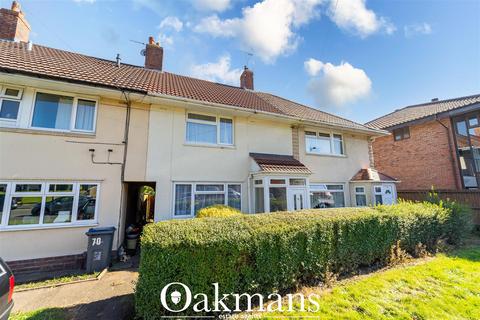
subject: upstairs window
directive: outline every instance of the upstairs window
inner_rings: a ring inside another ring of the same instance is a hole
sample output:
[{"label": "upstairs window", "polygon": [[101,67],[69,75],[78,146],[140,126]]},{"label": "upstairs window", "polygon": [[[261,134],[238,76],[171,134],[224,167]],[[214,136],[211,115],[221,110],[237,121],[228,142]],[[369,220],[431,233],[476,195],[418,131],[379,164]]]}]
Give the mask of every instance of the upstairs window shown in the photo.
[{"label": "upstairs window", "polygon": [[219,117],[200,114],[188,113],[187,117],[186,134],[186,140],[188,143],[207,144],[229,145],[233,145],[233,120],[229,118]]},{"label": "upstairs window", "polygon": [[71,97],[39,92],[36,95],[32,120],[32,127],[66,131],[72,131],[93,132],[95,127],[96,105],[95,101],[88,100]]},{"label": "upstairs window", "polygon": [[20,101],[22,96],[23,90],[18,88],[8,87],[4,87],[0,92],[0,120],[15,121],[17,120],[20,105]]},{"label": "upstairs window", "polygon": [[344,155],[343,136],[340,134],[328,133],[309,131],[305,131],[305,138],[306,152],[308,153],[328,155]]},{"label": "upstairs window", "polygon": [[393,130],[393,136],[395,141],[398,141],[406,139],[411,137],[410,136],[409,127],[405,127],[401,128]]}]

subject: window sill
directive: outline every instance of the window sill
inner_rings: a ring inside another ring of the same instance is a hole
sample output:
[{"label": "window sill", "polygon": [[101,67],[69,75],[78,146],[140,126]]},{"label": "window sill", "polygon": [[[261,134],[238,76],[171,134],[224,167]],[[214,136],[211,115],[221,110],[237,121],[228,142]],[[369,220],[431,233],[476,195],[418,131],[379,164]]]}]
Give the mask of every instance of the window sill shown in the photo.
[{"label": "window sill", "polygon": [[182,145],[189,147],[200,147],[209,148],[226,149],[236,149],[235,145],[226,145],[216,144],[198,143],[185,143]]},{"label": "window sill", "polygon": [[28,226],[30,225],[14,226],[6,226],[0,227],[0,232],[21,231],[39,230],[52,229],[75,228],[95,227],[99,225],[99,223],[95,221],[88,223],[65,224],[40,225],[36,225]]},{"label": "window sill", "polygon": [[5,126],[0,126],[0,132],[9,132],[20,133],[31,134],[46,135],[61,136],[78,137],[91,138],[95,138],[96,134],[93,132],[81,132],[61,131],[49,130],[45,129],[29,128],[9,127]]},{"label": "window sill", "polygon": [[307,155],[308,155],[324,157],[328,157],[341,158],[347,158],[347,155],[343,154],[342,155],[334,154],[323,154],[308,152],[304,153]]}]

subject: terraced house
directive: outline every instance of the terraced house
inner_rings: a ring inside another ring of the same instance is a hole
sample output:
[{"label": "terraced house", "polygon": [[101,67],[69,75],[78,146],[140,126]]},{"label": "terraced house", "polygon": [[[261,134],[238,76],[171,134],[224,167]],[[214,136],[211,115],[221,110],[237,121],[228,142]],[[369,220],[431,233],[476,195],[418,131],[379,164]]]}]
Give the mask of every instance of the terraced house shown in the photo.
[{"label": "terraced house", "polygon": [[376,171],[371,165],[370,141],[387,133],[254,89],[254,74],[246,67],[237,87],[200,80],[163,71],[163,48],[151,38],[145,49],[145,66],[134,66],[33,44],[28,39],[30,28],[18,5],[14,3],[11,9],[0,9],[2,37],[0,41],[0,254],[17,271],[74,267],[82,264],[86,245],[85,232],[92,226],[116,226],[113,251],[123,244],[125,226],[169,219],[194,217],[199,209],[214,204],[225,204],[249,213],[345,206],[365,206],[380,202],[393,203],[396,197],[395,180]]}]

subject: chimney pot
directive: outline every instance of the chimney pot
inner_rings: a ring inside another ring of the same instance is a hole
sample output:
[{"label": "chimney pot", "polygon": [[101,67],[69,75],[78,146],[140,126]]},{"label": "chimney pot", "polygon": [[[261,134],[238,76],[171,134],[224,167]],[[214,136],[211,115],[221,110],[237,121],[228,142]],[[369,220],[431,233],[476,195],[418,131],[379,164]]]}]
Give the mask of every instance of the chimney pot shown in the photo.
[{"label": "chimney pot", "polygon": [[247,68],[249,67],[245,66],[244,65],[244,70],[241,75],[240,78],[240,87],[244,89],[253,90],[254,90],[254,75],[252,71]]},{"label": "chimney pot", "polygon": [[18,2],[19,1],[13,1],[10,9],[0,8],[0,39],[6,39],[4,40],[27,42],[29,41],[30,26],[24,15]]},{"label": "chimney pot", "polygon": [[163,63],[163,49],[158,42],[155,42],[154,37],[150,36],[149,39],[147,46],[146,44],[145,55],[145,68],[150,69],[152,69],[162,71]]}]

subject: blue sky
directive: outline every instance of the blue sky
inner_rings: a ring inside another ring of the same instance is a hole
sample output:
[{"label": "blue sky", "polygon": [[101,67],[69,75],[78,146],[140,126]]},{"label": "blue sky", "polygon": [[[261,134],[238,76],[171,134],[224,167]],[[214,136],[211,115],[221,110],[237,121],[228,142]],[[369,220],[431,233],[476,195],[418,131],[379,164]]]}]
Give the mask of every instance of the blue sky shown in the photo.
[{"label": "blue sky", "polygon": [[[365,122],[404,106],[428,101],[436,97],[442,99],[480,93],[480,1],[406,1],[342,0],[265,0],[261,1],[233,0],[129,0],[106,1],[96,0],[19,0],[32,28],[31,40],[35,43],[113,60],[119,52],[123,62],[142,66],[144,58],[138,53],[144,46],[130,41],[146,42],[150,34],[160,40],[165,49],[164,70],[236,85],[243,65],[247,63],[255,73],[255,89],[272,93],[361,122]],[[11,0],[0,0],[0,7],[10,7]],[[252,52],[254,57],[249,57],[245,52]]]}]

